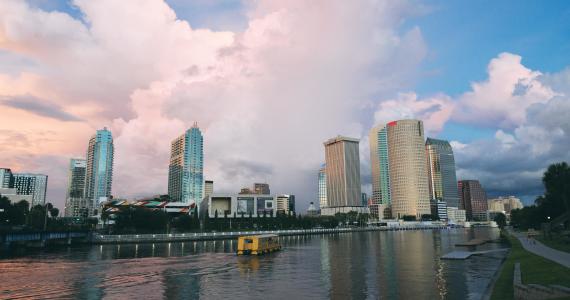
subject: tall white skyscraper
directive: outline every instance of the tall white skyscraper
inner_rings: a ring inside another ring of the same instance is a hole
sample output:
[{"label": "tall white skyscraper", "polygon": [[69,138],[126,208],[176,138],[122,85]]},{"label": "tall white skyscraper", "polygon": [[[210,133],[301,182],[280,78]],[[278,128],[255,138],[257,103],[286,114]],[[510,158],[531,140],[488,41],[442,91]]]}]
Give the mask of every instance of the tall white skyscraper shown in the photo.
[{"label": "tall white skyscraper", "polygon": [[401,218],[405,216],[414,216],[419,219],[423,214],[431,214],[430,207],[430,201],[428,183],[428,176],[424,134],[423,122],[418,120],[401,120],[388,123],[387,127],[390,179],[390,186],[392,209],[392,213],[393,217]]},{"label": "tall white skyscraper", "polygon": [[171,155],[169,167],[168,192],[171,201],[188,203],[197,205],[199,208],[203,197],[203,163],[204,159],[203,148],[203,137],[196,122],[193,127],[187,130],[184,134],[172,141],[171,146]]},{"label": "tall white skyscraper", "polygon": [[324,143],[325,147],[326,172],[327,190],[327,204],[329,208],[342,207],[361,207],[360,161],[359,158],[359,140],[341,136],[330,139]]},{"label": "tall white skyscraper", "polygon": [[94,210],[102,200],[108,199],[111,195],[113,170],[114,154],[113,138],[111,132],[106,128],[99,130],[90,138],[87,154],[85,182],[84,198],[88,199],[93,202]]}]

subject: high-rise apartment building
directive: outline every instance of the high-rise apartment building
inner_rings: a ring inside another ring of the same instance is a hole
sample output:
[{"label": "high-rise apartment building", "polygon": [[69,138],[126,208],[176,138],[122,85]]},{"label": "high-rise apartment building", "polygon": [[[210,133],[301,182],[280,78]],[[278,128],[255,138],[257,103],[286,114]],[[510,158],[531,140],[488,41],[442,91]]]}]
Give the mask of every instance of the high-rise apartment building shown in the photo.
[{"label": "high-rise apartment building", "polygon": [[256,194],[269,195],[270,193],[270,191],[269,184],[265,183],[254,183],[254,193]]},{"label": "high-rise apartment building", "polygon": [[0,188],[6,188],[4,189],[13,188],[14,186],[14,179],[13,174],[9,168],[0,168]]},{"label": "high-rise apartment building", "polygon": [[385,125],[380,125],[371,129],[369,133],[370,152],[370,156],[372,179],[372,193],[370,197],[370,205],[369,205],[372,216],[376,218],[381,218],[383,217],[379,210],[379,205],[389,206],[391,204],[390,189],[390,183],[388,151],[387,129]]},{"label": "high-rise apartment building", "polygon": [[458,187],[460,198],[460,209],[464,209],[466,212],[466,216],[467,220],[472,221],[487,221],[488,208],[486,192],[484,190],[478,180],[462,180],[458,182]]},{"label": "high-rise apartment building", "polygon": [[437,203],[437,200],[444,201],[448,207],[459,207],[459,197],[458,193],[454,155],[452,148],[448,141],[430,138],[428,137],[425,145],[426,149],[428,168],[428,178],[430,197],[431,200]]},{"label": "high-rise apartment building", "polygon": [[[339,210],[331,209],[330,213],[339,212],[346,210],[351,210],[351,208],[361,207],[360,161],[359,158],[359,140],[341,136],[330,139],[324,143],[325,149],[326,169],[327,191],[327,204],[329,208],[348,208]],[[322,207],[320,212],[323,213]]]},{"label": "high-rise apartment building", "polygon": [[328,206],[327,197],[327,189],[326,168],[326,164],[323,164],[319,170],[318,177],[318,192],[319,206],[321,209]]},{"label": "high-rise apartment building", "polygon": [[204,189],[204,197],[206,197],[213,194],[214,192],[214,182],[211,180],[205,180]]},{"label": "high-rise apartment building", "polygon": [[196,123],[194,123],[193,127],[187,130],[184,134],[172,141],[171,146],[171,155],[169,167],[168,192],[169,196],[172,201],[195,204],[199,207],[202,200],[203,184],[203,163],[204,158],[203,151],[203,137],[201,132]]},{"label": "high-rise apartment building", "polygon": [[87,163],[87,159],[70,159],[70,162],[68,172],[68,186],[66,195],[65,214],[66,217],[88,217],[92,211],[93,207],[91,199],[84,198],[85,183]]},{"label": "high-rise apartment building", "polygon": [[96,131],[96,134],[92,136],[89,142],[87,153],[84,194],[84,198],[89,200],[92,204],[94,210],[103,201],[111,197],[114,156],[114,151],[113,138],[111,132],[106,127]]},{"label": "high-rise apartment building", "polygon": [[390,194],[392,206],[392,213],[393,217],[400,218],[407,216],[414,216],[419,219],[423,214],[431,214],[430,209],[427,166],[424,141],[424,135],[423,122],[418,120],[401,120],[388,123],[387,126],[389,171],[390,175]]},{"label": "high-rise apartment building", "polygon": [[32,203],[30,203],[31,207],[38,205],[43,205],[45,204],[47,188],[48,176],[42,174],[20,173],[13,173],[14,181],[14,187],[16,190],[18,195],[32,195]]}]

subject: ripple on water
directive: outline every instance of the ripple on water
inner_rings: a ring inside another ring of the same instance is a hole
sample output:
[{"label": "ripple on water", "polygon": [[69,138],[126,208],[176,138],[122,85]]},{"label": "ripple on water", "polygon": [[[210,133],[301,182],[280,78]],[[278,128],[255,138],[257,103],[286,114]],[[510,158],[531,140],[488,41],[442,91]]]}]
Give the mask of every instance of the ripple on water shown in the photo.
[{"label": "ripple on water", "polygon": [[[27,298],[39,299],[60,298],[118,299],[133,298],[155,299],[170,298],[211,298],[244,297],[257,299],[276,298],[346,299],[409,298],[447,299],[479,299],[497,268],[504,254],[476,256],[464,261],[443,261],[438,258],[453,249],[454,243],[474,237],[497,236],[491,229],[468,230],[458,229],[441,231],[375,232],[316,236],[299,238],[283,238],[284,251],[262,257],[238,257],[234,255],[235,243],[212,242],[130,245],[107,245],[37,253],[25,258],[0,259],[0,298],[22,299]],[[491,248],[501,246],[493,244],[486,246]]]}]

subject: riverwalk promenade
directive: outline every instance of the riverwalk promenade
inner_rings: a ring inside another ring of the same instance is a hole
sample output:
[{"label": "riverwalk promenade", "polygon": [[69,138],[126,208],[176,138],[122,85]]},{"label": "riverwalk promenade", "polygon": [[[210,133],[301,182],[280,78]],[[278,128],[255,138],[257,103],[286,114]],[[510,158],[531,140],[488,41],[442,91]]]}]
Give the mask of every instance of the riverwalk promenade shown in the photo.
[{"label": "riverwalk promenade", "polygon": [[568,268],[570,268],[570,254],[562,251],[556,250],[545,245],[535,239],[528,239],[523,233],[515,232],[510,231],[514,236],[519,239],[524,249],[530,252],[555,262]]},{"label": "riverwalk promenade", "polygon": [[166,234],[143,234],[121,235],[107,235],[93,234],[90,241],[95,244],[137,243],[148,243],[167,242],[190,241],[216,240],[235,239],[240,236],[245,235],[274,234],[282,236],[305,235],[343,233],[366,231],[389,231],[412,230],[445,229],[450,228],[443,225],[432,225],[416,224],[416,225],[392,227],[366,227],[344,228],[322,229],[277,230],[253,231],[214,232],[202,233],[188,233]]}]

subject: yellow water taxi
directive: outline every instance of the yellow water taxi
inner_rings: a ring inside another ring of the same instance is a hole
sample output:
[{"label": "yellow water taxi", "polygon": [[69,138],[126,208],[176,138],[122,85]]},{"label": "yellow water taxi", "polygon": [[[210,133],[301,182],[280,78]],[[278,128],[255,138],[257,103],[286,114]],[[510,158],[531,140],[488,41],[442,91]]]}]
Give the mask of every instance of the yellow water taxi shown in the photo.
[{"label": "yellow water taxi", "polygon": [[276,251],[280,250],[281,246],[279,242],[278,236],[274,234],[266,234],[262,235],[242,236],[238,238],[237,255],[259,255]]}]

